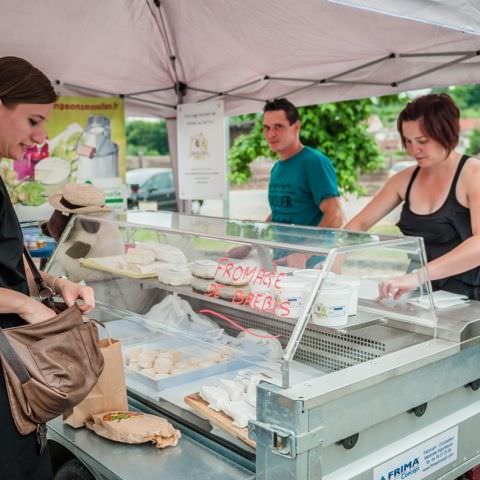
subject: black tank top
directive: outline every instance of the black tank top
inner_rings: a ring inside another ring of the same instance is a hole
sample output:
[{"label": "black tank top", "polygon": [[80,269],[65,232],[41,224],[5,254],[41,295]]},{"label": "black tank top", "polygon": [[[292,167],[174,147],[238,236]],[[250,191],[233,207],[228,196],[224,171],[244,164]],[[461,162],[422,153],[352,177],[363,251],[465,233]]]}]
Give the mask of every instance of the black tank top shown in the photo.
[{"label": "black tank top", "polygon": [[[28,295],[29,291],[23,261],[23,235],[16,215],[6,188],[3,181],[0,176],[0,287],[12,289]],[[15,314],[0,314],[0,326],[4,328],[21,325],[27,323]]]},{"label": "black tank top", "polygon": [[[459,203],[456,196],[456,188],[459,176],[469,156],[463,155],[459,162],[446,199],[442,206],[437,210],[429,214],[415,214],[410,208],[410,193],[412,185],[421,167],[415,169],[407,187],[406,195],[399,222],[397,224],[403,234],[423,237],[428,261],[432,260],[446,254],[472,235],[470,215],[470,210]],[[465,272],[439,280],[432,281],[433,290],[446,290],[456,293],[468,295],[469,298],[479,300],[480,296],[480,266]]]}]

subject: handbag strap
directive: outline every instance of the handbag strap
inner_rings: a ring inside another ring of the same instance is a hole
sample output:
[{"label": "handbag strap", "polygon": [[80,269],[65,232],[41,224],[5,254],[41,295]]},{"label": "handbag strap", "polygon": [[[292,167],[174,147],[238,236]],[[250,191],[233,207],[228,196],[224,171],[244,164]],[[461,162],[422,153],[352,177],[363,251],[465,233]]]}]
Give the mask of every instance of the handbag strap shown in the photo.
[{"label": "handbag strap", "polygon": [[3,328],[0,328],[0,351],[4,360],[8,362],[8,363],[19,380],[23,384],[27,382],[31,378],[26,368],[20,358],[15,351],[11,345],[7,337],[3,331]]},{"label": "handbag strap", "polygon": [[31,256],[27,249],[24,246],[24,255],[26,259],[31,271],[36,285],[39,293],[42,292],[43,298],[49,297],[53,297],[53,292],[47,285],[42,277]]},{"label": "handbag strap", "polygon": [[[24,364],[11,345],[2,328],[0,328],[0,352],[4,360],[8,363],[19,380],[23,385],[31,378]],[[24,256],[28,263],[38,290],[39,294],[44,296],[42,298],[50,298],[53,294],[52,290],[47,286],[40,273],[33,261],[27,249],[24,246]]]},{"label": "handbag strap", "polygon": [[[0,352],[4,360],[8,363],[19,380],[23,385],[31,378],[24,364],[10,343],[2,328],[0,328]],[[26,259],[34,278],[35,283],[39,292],[45,294],[47,298],[50,297],[52,292],[45,283],[33,261],[27,249],[24,246],[24,255]]]}]

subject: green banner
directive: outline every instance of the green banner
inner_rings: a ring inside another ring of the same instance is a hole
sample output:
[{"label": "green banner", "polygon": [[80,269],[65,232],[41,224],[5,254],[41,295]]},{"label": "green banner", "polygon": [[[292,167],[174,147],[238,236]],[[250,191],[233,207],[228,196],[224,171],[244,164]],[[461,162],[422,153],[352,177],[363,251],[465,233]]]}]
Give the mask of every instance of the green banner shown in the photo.
[{"label": "green banner", "polygon": [[42,218],[43,215],[35,215],[31,207],[42,207],[47,201],[48,196],[61,190],[66,183],[79,183],[90,182],[95,183],[100,179],[119,177],[124,178],[126,165],[126,144],[124,104],[123,99],[115,97],[60,97],[46,125],[48,140],[43,146],[33,146],[25,150],[21,160],[0,159],[0,173],[4,179],[13,202],[17,209],[21,206],[30,207],[26,216],[30,219]]}]

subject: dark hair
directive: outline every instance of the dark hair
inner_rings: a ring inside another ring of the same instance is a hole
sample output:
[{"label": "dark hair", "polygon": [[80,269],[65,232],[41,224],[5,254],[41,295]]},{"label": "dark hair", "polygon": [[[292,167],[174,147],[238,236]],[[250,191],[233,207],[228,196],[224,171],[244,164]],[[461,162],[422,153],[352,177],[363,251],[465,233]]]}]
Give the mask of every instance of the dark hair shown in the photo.
[{"label": "dark hair", "polygon": [[441,144],[449,153],[457,146],[459,139],[460,124],[459,123],[460,114],[459,109],[448,94],[443,93],[439,94],[430,94],[419,97],[408,103],[400,113],[397,120],[397,129],[401,137],[402,143],[405,149],[405,140],[402,127],[403,122],[408,121],[420,120],[422,130],[424,134]]},{"label": "dark hair", "polygon": [[290,125],[300,120],[300,116],[298,111],[296,107],[290,101],[285,98],[277,98],[266,102],[263,111],[264,113],[268,111],[276,111],[280,110],[284,111]]},{"label": "dark hair", "polygon": [[0,58],[0,99],[6,107],[12,107],[20,103],[35,104],[48,104],[53,103],[57,100],[57,96],[48,78],[38,69],[25,60],[17,57],[9,56]]}]

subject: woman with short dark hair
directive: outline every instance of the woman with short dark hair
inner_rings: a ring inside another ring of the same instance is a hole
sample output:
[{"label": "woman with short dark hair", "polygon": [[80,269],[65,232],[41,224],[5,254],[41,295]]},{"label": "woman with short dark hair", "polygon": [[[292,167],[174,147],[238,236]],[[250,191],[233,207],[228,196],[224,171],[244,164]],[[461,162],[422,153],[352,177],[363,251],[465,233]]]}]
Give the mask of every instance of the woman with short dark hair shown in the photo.
[{"label": "woman with short dark hair", "polygon": [[[39,70],[25,60],[15,57],[1,57],[0,62],[0,156],[15,159],[21,158],[26,147],[43,143],[46,139],[44,124],[52,110],[57,96],[48,78]],[[31,272],[24,265],[22,232],[4,183],[0,177],[0,327],[5,328],[40,322],[55,316],[55,312],[29,295],[38,293]],[[0,479],[19,480],[45,480],[53,478],[49,457],[48,450],[40,454],[35,433],[23,436],[18,433],[12,418],[3,374],[0,371],[0,442],[1,446]],[[82,299],[85,303],[79,307],[86,313],[94,308],[94,298],[92,288],[71,282],[65,278],[53,277],[42,271],[42,276],[48,287],[63,297],[66,304],[70,306],[77,299]]]},{"label": "woman with short dark hair", "polygon": [[[429,94],[415,99],[407,104],[398,117],[397,127],[407,153],[416,160],[417,165],[401,171],[388,180],[367,206],[344,227],[351,230],[367,230],[403,201],[403,206],[398,226],[405,235],[420,236],[424,239],[428,263],[428,272],[434,290],[443,290],[466,295],[470,298],[480,300],[480,188],[480,160],[463,155],[455,150],[459,139],[459,110],[448,94]],[[380,295],[397,299],[403,294],[417,287],[417,275],[411,273],[383,282]]]}]

